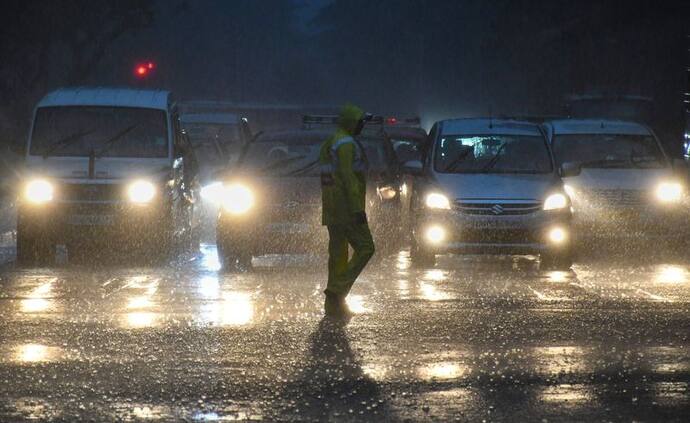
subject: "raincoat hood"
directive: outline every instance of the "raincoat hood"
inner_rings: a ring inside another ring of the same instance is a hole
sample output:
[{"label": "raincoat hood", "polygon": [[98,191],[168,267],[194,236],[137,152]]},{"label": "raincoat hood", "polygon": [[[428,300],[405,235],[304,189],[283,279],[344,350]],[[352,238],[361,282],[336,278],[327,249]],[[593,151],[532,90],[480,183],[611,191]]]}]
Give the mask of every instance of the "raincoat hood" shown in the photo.
[{"label": "raincoat hood", "polygon": [[363,110],[358,107],[351,104],[347,104],[341,109],[338,120],[338,125],[340,129],[351,135],[352,135],[356,128],[360,119],[362,118],[364,114]]}]

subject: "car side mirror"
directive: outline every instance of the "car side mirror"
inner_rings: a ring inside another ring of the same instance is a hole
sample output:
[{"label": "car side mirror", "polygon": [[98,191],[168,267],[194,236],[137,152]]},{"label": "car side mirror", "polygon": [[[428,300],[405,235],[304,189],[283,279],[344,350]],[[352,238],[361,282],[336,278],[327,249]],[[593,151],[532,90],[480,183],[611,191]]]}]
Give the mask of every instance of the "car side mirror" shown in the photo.
[{"label": "car side mirror", "polygon": [[578,176],[581,172],[581,168],[579,164],[574,162],[566,162],[561,165],[559,172],[560,177],[571,177]]},{"label": "car side mirror", "polygon": [[402,167],[403,172],[406,173],[417,176],[422,174],[423,172],[423,165],[421,161],[419,160],[411,160],[406,162],[405,162]]}]

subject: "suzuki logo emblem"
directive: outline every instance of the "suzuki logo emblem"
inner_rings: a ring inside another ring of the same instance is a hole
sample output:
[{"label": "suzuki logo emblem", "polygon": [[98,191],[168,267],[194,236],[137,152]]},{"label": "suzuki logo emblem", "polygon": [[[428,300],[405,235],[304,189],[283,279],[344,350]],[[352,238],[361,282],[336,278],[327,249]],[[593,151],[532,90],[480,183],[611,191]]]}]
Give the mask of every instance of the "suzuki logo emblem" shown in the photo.
[{"label": "suzuki logo emblem", "polygon": [[492,207],[491,206],[491,211],[496,215],[502,214],[504,212],[504,208],[501,205],[497,204]]}]

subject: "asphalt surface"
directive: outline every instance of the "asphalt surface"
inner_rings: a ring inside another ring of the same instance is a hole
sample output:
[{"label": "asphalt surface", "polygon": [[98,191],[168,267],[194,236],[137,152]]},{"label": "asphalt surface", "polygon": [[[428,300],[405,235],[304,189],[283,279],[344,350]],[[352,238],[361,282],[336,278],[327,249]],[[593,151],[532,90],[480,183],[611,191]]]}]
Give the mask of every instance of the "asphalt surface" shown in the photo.
[{"label": "asphalt surface", "polygon": [[345,325],[321,319],[326,263],[319,257],[269,257],[255,260],[256,270],[244,273],[220,272],[214,245],[205,244],[198,255],[181,256],[158,268],[140,268],[121,264],[64,264],[48,269],[19,269],[13,265],[11,246],[0,251],[7,262],[0,269],[0,421],[46,420],[141,421],[327,420],[334,421],[634,421],[687,420],[690,410],[690,275],[690,260],[652,259],[646,256],[611,259],[601,253],[577,264],[571,272],[542,272],[530,258],[444,257],[434,269],[412,269],[406,251],[371,263],[349,300],[356,315]]}]

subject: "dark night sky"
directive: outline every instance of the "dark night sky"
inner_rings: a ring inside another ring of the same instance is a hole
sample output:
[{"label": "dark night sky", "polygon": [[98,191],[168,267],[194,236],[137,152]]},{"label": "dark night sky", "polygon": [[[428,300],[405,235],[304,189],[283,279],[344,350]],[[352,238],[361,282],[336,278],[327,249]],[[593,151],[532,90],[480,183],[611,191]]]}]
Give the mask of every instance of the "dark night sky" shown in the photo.
[{"label": "dark night sky", "polygon": [[[682,119],[681,95],[685,86],[685,37],[690,17],[688,1],[550,0],[455,0],[233,0],[159,0],[154,3],[154,20],[151,27],[124,35],[83,83],[158,86],[170,89],[183,99],[225,99],[234,101],[294,104],[338,104],[349,100],[378,113],[418,113],[427,121],[444,117],[488,114],[560,113],[565,94],[598,91],[620,94],[641,94],[654,97],[662,124],[673,137],[679,131]],[[159,64],[156,75],[144,84],[135,82],[130,69],[138,59],[153,59]],[[53,78],[45,88],[62,85],[59,78]]]}]

